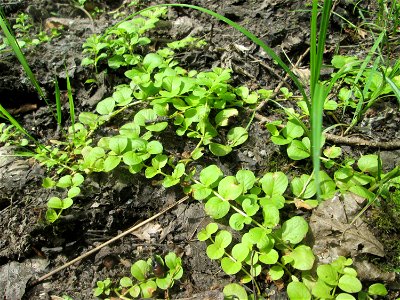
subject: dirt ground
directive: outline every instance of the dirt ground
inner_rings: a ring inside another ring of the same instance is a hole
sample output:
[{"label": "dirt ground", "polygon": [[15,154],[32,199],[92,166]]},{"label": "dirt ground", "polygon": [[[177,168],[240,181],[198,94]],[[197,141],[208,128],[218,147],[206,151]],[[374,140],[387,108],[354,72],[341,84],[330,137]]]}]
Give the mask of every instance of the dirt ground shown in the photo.
[{"label": "dirt ground", "polygon": [[[119,240],[87,258],[53,275],[50,279],[33,286],[28,285],[34,279],[84,253],[141,221],[147,219],[183,196],[181,189],[166,189],[148,180],[142,175],[134,175],[118,169],[110,174],[92,174],[77,201],[78,205],[55,225],[48,224],[43,220],[50,191],[40,187],[47,171],[34,160],[12,156],[13,147],[0,147],[0,293],[3,299],[59,299],[64,294],[76,299],[93,299],[93,290],[98,280],[121,277],[129,273],[129,265],[137,260],[173,251],[182,256],[185,275],[169,294],[172,299],[223,299],[222,291],[223,285],[236,280],[221,271],[218,263],[209,259],[205,253],[206,244],[196,240],[197,233],[209,220],[199,202],[192,200],[179,205],[139,230]],[[137,6],[128,7],[126,1],[93,1],[103,12],[95,17],[93,27],[86,15],[67,0],[29,0],[12,1],[4,0],[0,3],[10,21],[20,12],[27,12],[38,26],[44,26],[45,20],[55,15],[66,20],[67,26],[58,37],[26,51],[28,61],[50,99],[54,98],[54,77],[58,78],[62,90],[66,90],[66,68],[71,79],[77,111],[91,111],[97,102],[108,96],[119,79],[115,76],[106,77],[101,86],[94,91],[84,84],[91,71],[80,65],[82,58],[82,44],[92,33],[100,33],[116,22],[108,12],[115,11],[134,12]],[[273,89],[282,81],[284,74],[263,51],[230,27],[199,12],[180,8],[169,8],[167,27],[155,32],[155,36],[172,40],[190,35],[205,39],[208,44],[205,49],[182,51],[177,57],[184,68],[206,70],[216,66],[233,68],[233,83],[247,85],[253,89],[264,88]],[[288,56],[293,63],[300,59],[299,68],[307,66],[308,55],[302,56],[309,47],[309,28],[310,16],[306,1],[272,0],[195,0],[178,2],[198,5],[214,10],[245,26],[269,45],[284,59]],[[12,53],[1,53],[0,58],[0,101],[41,141],[56,139],[59,135],[54,119],[29,82],[22,68]],[[226,157],[209,159],[229,175],[242,167],[261,175],[267,170],[289,170],[292,166],[280,148],[269,141],[269,132],[257,122],[250,126],[250,138],[245,144]],[[345,254],[359,258],[362,265],[367,255],[369,261],[379,264],[399,255],[400,246],[389,249],[385,241],[387,237],[400,238],[399,218],[388,233],[376,230],[374,220],[366,220],[375,245],[362,255],[351,251]],[[333,16],[326,49],[327,62],[336,53],[362,53],[366,51],[359,35],[344,29],[343,19]],[[387,115],[386,126],[372,126],[370,135],[384,141],[400,138],[400,118],[396,104],[392,103],[394,109]],[[372,269],[369,264],[363,275],[364,280],[383,280],[389,284],[391,298],[399,297],[400,285],[395,273]],[[351,1],[335,1],[335,11],[356,24],[360,20]],[[163,143],[168,153],[183,153],[188,146],[183,139],[171,142],[169,136],[163,136]],[[388,171],[400,162],[400,150],[383,151],[381,155]],[[264,288],[269,291],[270,299],[287,299],[286,294],[272,283],[265,283]],[[375,150],[364,147],[342,145],[345,153],[357,155]],[[261,113],[272,120],[277,113],[276,107],[266,107]],[[139,8],[168,1],[140,1]],[[362,6],[372,10],[373,1],[363,1]],[[366,217],[381,213],[371,211]],[[328,246],[322,241],[319,246]],[[316,214],[314,218],[325,216]]]}]

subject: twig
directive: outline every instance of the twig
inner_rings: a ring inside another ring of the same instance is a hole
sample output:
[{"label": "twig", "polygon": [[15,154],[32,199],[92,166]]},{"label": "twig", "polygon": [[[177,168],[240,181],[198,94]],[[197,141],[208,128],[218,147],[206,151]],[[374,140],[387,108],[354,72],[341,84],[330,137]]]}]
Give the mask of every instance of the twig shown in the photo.
[{"label": "twig", "polygon": [[[365,146],[373,148],[379,148],[383,150],[393,150],[400,149],[400,141],[398,140],[388,142],[378,141],[374,141],[366,140],[361,138],[353,137],[340,136],[328,133],[324,133],[326,140],[337,144],[341,144],[357,146]],[[255,117],[261,124],[272,122],[272,120],[256,112]]]},{"label": "twig", "polygon": [[148,223],[162,215],[177,205],[182,203],[187,200],[190,196],[185,196],[173,204],[156,214],[142,222],[130,228],[122,233],[102,244],[85,253],[74,259],[59,267],[55,269],[31,283],[32,286],[37,284],[62,270],[83,259],[87,257],[96,252],[102,248],[116,241],[129,234]]}]

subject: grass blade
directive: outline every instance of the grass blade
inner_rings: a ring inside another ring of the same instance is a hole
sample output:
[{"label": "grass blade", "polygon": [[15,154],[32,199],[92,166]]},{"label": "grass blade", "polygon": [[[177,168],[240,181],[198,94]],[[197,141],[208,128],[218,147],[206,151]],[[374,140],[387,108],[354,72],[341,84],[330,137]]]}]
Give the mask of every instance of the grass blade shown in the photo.
[{"label": "grass blade", "polygon": [[61,127],[62,117],[61,106],[61,102],[60,91],[58,81],[56,77],[54,82],[55,84],[55,98],[56,104],[57,122],[58,126]]},{"label": "grass blade", "polygon": [[72,92],[72,90],[68,73],[68,71],[66,71],[66,77],[67,89],[69,104],[71,123],[72,130],[73,132],[73,136],[75,136],[75,115],[74,102]]},{"label": "grass blade", "polygon": [[3,11],[0,8],[0,25],[11,47],[17,58],[20,62],[25,72],[33,85],[42,99],[49,105],[49,104],[44,93],[37,80],[35,76],[31,70],[23,53],[7,21]]}]

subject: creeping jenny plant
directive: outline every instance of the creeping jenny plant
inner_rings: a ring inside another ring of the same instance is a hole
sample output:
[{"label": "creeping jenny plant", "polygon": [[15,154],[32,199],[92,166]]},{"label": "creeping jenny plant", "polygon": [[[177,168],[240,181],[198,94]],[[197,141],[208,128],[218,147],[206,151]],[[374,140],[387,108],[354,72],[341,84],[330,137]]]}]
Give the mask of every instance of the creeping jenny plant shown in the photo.
[{"label": "creeping jenny plant", "polygon": [[[190,169],[188,164],[207,154],[225,156],[247,141],[251,117],[236,126],[232,126],[234,118],[273,94],[264,90],[251,92],[247,87],[235,87],[230,84],[231,70],[217,67],[207,71],[184,70],[174,58],[175,51],[190,44],[203,45],[191,39],[174,42],[152,52],[145,48],[152,40],[146,35],[166,12],[165,8],[151,8],[141,12],[141,17],[126,20],[109,29],[103,36],[93,35],[83,45],[85,56],[82,65],[92,66],[96,74],[106,66],[124,72],[126,83],[116,86],[112,94],[98,103],[94,112],[82,112],[75,122],[72,97],[69,92],[71,123],[66,140],[58,146],[39,147],[35,157],[50,168],[56,168],[60,175],[44,179],[43,186],[56,189],[61,194],[49,198],[46,217],[49,222],[56,222],[64,210],[70,209],[75,199],[79,196],[86,175],[95,172],[112,172],[116,167],[125,168],[133,174],[141,172],[148,178],[156,178],[166,187],[181,184],[197,200],[204,202],[205,212],[215,220],[226,219],[230,227],[222,229],[217,223],[210,223],[198,233],[198,239],[208,243],[206,252],[209,258],[220,261],[222,270],[229,275],[237,275],[243,284],[252,282],[257,297],[264,294],[255,278],[266,273],[268,280],[287,280],[287,294],[292,299],[353,299],[351,294],[366,298],[376,295],[381,296],[388,293],[382,284],[374,284],[364,291],[350,260],[341,256],[330,264],[315,266],[315,256],[304,240],[309,230],[308,222],[302,216],[283,214],[283,210],[300,199],[312,208],[321,200],[332,197],[334,193],[350,191],[371,201],[388,191],[393,179],[399,177],[398,168],[384,174],[381,169],[382,164],[378,155],[365,155],[356,160],[339,160],[342,150],[336,146],[324,147],[320,158],[320,150],[324,143],[321,133],[322,110],[335,110],[337,103],[326,99],[328,91],[343,74],[334,77],[330,84],[318,82],[331,1],[324,1],[322,24],[317,48],[316,35],[317,1],[313,1],[311,57],[312,61],[311,102],[299,80],[271,49],[246,30],[226,18],[205,9],[188,5],[181,5],[206,12],[234,26],[266,50],[292,77],[304,99],[299,105],[305,115],[311,118],[311,133],[294,111],[286,110],[289,117],[287,124],[282,127],[280,122],[267,125],[272,135],[271,141],[279,145],[288,145],[287,156],[295,161],[313,157],[314,172],[291,177],[279,171],[270,171],[260,176],[248,170],[239,170],[233,175],[225,175],[217,165],[205,166],[201,171]],[[117,286],[109,279],[96,283],[95,296],[115,294],[121,298],[151,297],[158,288],[168,290],[183,274],[181,259],[171,252],[164,259],[158,256],[146,261],[140,260],[131,266],[131,277],[122,277]],[[165,151],[160,133],[168,130],[175,132],[178,137],[187,137],[197,142],[180,161]],[[112,134],[94,139],[99,130],[124,112],[130,119]],[[229,284],[224,289],[224,295],[244,299],[248,297],[246,290],[238,284]],[[319,162],[322,158],[327,171],[320,170]],[[292,97],[289,91],[282,90],[286,98]],[[385,87],[376,89],[380,92],[385,91]],[[333,179],[327,172],[333,170]]]}]

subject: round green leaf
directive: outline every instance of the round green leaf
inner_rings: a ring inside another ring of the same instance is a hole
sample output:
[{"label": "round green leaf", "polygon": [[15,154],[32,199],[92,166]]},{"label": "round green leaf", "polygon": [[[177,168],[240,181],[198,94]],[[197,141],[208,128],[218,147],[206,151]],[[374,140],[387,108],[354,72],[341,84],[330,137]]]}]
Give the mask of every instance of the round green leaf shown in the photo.
[{"label": "round green leaf", "polygon": [[265,205],[262,209],[264,221],[263,220],[263,225],[269,228],[272,228],[279,224],[280,219],[280,215],[279,211],[276,207],[275,205],[269,204],[270,205]]},{"label": "round green leaf", "polygon": [[239,170],[236,175],[236,177],[239,183],[242,184],[243,188],[243,192],[245,192],[251,189],[252,188],[254,184],[256,179],[254,174],[252,171],[246,170]]},{"label": "round green leaf", "polygon": [[79,187],[72,187],[68,190],[68,194],[67,194],[69,198],[71,198],[75,197],[80,194],[81,191]]},{"label": "round green leaf", "polygon": [[96,107],[96,111],[101,115],[108,115],[112,113],[114,109],[115,105],[115,101],[113,98],[109,97],[99,102]]},{"label": "round green leaf", "polygon": [[281,195],[285,192],[288,185],[288,180],[286,175],[282,172],[277,172],[273,173],[268,173],[264,175],[260,181],[262,185],[262,188],[266,195],[267,195],[271,197],[275,195]]},{"label": "round green leaf", "polygon": [[297,247],[289,254],[289,257],[293,259],[292,266],[296,269],[304,271],[309,270],[311,270],[313,266],[315,258],[310,246],[301,245]]},{"label": "round green leaf", "polygon": [[146,261],[142,260],[137,260],[131,267],[131,272],[132,276],[138,280],[138,281],[142,281],[146,279],[146,275],[150,269],[148,264]]},{"label": "round green leaf", "polygon": [[334,299],[339,300],[356,300],[356,298],[350,294],[345,293],[341,293],[335,296],[337,297]]},{"label": "round green leaf", "polygon": [[243,287],[236,283],[232,283],[227,285],[226,285],[223,290],[224,297],[228,299],[234,299],[232,298],[241,299],[248,299],[248,296],[245,289]]},{"label": "round green leaf", "polygon": [[161,67],[164,61],[162,57],[159,55],[155,53],[148,53],[144,58],[142,63],[143,65],[149,73],[153,71],[156,67]]},{"label": "round green leaf", "polygon": [[122,277],[120,280],[120,285],[123,287],[131,287],[133,285],[132,280],[128,277]]},{"label": "round green leaf", "polygon": [[379,283],[374,283],[376,284],[372,284],[368,289],[368,294],[373,295],[381,296],[385,296],[389,293],[388,292],[386,288],[383,284]]},{"label": "round green leaf", "polygon": [[370,155],[365,155],[361,156],[357,163],[358,167],[361,171],[366,172],[373,174],[373,175],[378,173],[378,155],[372,154],[368,154]]},{"label": "round green leaf", "polygon": [[221,111],[216,115],[215,120],[215,125],[218,126],[227,126],[229,122],[229,118],[233,117],[238,115],[238,110],[234,108],[229,108]]},{"label": "round green leaf", "polygon": [[209,145],[209,149],[211,152],[213,154],[217,156],[224,156],[228,154],[232,151],[232,148],[230,146],[224,145],[217,143],[210,143]]},{"label": "round green leaf", "polygon": [[362,290],[362,285],[358,278],[353,276],[348,275],[344,275],[339,279],[339,283],[338,285],[340,289],[348,293],[357,293]]},{"label": "round green leaf", "polygon": [[340,147],[335,146],[331,146],[324,149],[323,154],[328,158],[332,159],[336,158],[340,156],[342,152]]},{"label": "round green leaf", "polygon": [[200,174],[199,178],[202,183],[207,186],[210,186],[220,178],[223,174],[219,167],[215,165],[210,165],[202,170],[200,173]]},{"label": "round green leaf", "polygon": [[218,225],[215,223],[209,223],[206,227],[199,232],[198,236],[197,236],[200,241],[204,241],[210,238],[211,235],[218,231]]},{"label": "round green leaf", "polygon": [[227,176],[220,181],[218,185],[218,192],[224,199],[229,200],[233,200],[237,198],[241,195],[243,190],[242,186],[238,183],[236,178],[232,176]]},{"label": "round green leaf", "polygon": [[211,245],[207,246],[206,252],[207,256],[211,259],[217,259],[221,258],[224,254],[224,248],[219,247],[219,245],[213,244],[209,244]]},{"label": "round green leaf", "polygon": [[212,189],[208,187],[201,184],[196,184],[192,185],[193,198],[197,200],[202,200],[206,198],[212,193]]},{"label": "round green leaf", "polygon": [[63,202],[62,209],[66,209],[72,206],[73,204],[73,200],[70,198],[66,198],[61,201]]},{"label": "round green leaf", "polygon": [[142,293],[143,298],[152,298],[154,293],[157,289],[157,285],[154,281],[150,280],[147,281],[139,285]]},{"label": "round green leaf", "polygon": [[58,209],[62,209],[63,207],[63,202],[60,198],[56,197],[52,197],[48,200],[47,205],[49,208]]},{"label": "round green leaf", "polygon": [[301,160],[310,157],[310,155],[309,151],[302,141],[297,140],[293,140],[287,149],[287,153],[289,157],[290,158],[294,160]]},{"label": "round green leaf", "polygon": [[222,230],[218,232],[215,237],[215,244],[220,245],[220,247],[225,248],[231,243],[232,239],[232,237],[231,233],[225,230]]},{"label": "round green leaf", "polygon": [[82,184],[84,180],[83,174],[82,176],[80,173],[75,173],[72,178],[72,185],[74,186],[78,186]]},{"label": "round green leaf", "polygon": [[223,200],[217,197],[212,197],[206,202],[205,206],[205,210],[208,215],[215,219],[219,219],[222,218],[227,215],[230,209],[230,205],[229,202]]},{"label": "round green leaf", "polygon": [[301,242],[304,238],[306,235],[308,231],[308,224],[302,217],[298,216],[295,216],[290,219],[284,222],[282,228],[282,238],[284,241],[288,241],[293,244],[297,244]]},{"label": "round green leaf", "polygon": [[157,141],[150,141],[147,145],[147,150],[149,154],[158,154],[162,153],[163,149],[163,147],[161,143]]},{"label": "round green leaf", "polygon": [[156,278],[156,283],[159,288],[165,290],[171,287],[173,280],[169,274],[168,273],[165,277],[161,278]]},{"label": "round green leaf", "polygon": [[128,151],[124,153],[122,157],[125,164],[129,166],[140,164],[142,161],[141,157],[136,153],[132,151]]},{"label": "round green leaf", "polygon": [[242,243],[237,243],[232,249],[231,255],[239,262],[241,262],[245,260],[248,255],[250,251],[248,246],[246,244]]},{"label": "round green leaf", "polygon": [[130,138],[138,138],[140,133],[140,126],[132,122],[130,123],[125,124],[119,129],[119,133],[123,136]]},{"label": "round green leaf", "polygon": [[315,284],[312,289],[312,294],[316,297],[320,299],[327,299],[331,298],[331,293],[332,287],[328,286],[324,281],[320,280],[318,280]]},{"label": "round green leaf", "polygon": [[274,264],[278,261],[279,257],[279,253],[274,249],[270,249],[269,251],[265,253],[261,253],[259,257],[259,259],[262,263],[267,264]]},{"label": "round green leaf", "polygon": [[300,282],[290,282],[287,287],[287,292],[289,299],[294,300],[306,300],[311,299],[311,295],[304,283]]},{"label": "round green leaf", "polygon": [[269,270],[268,273],[272,280],[276,280],[280,279],[284,275],[284,271],[282,267],[280,266],[274,265],[276,266],[272,266]]},{"label": "round green leaf", "polygon": [[232,147],[235,147],[244,143],[248,138],[248,133],[246,129],[242,127],[235,127],[231,129],[230,129],[227,135],[228,144]]},{"label": "round green leaf", "polygon": [[305,174],[302,174],[300,178],[296,177],[291,182],[291,188],[293,193],[296,197],[300,197],[303,199],[307,199],[313,197],[316,193],[316,188],[314,179],[310,180],[310,176]]},{"label": "round green leaf", "polygon": [[283,133],[285,136],[285,137],[293,139],[303,136],[304,132],[304,130],[300,125],[296,124],[293,120],[289,120],[287,123],[286,127],[284,129]]},{"label": "round green leaf", "polygon": [[231,275],[238,273],[241,269],[242,265],[240,262],[232,260],[230,257],[223,257],[221,261],[221,266],[223,270],[226,274]]},{"label": "round green leaf", "polygon": [[134,117],[134,123],[140,126],[145,126],[147,121],[155,121],[157,118],[157,114],[151,109],[143,109],[136,113],[136,114]]},{"label": "round green leaf", "polygon": [[121,157],[119,156],[108,156],[104,161],[104,170],[105,172],[109,172],[118,166],[121,160]]},{"label": "round green leaf", "polygon": [[339,277],[337,271],[330,265],[319,265],[317,269],[317,274],[319,278],[320,279],[330,285],[336,285]]},{"label": "round green leaf", "polygon": [[231,228],[237,231],[239,231],[243,229],[244,228],[244,224],[249,224],[251,223],[251,219],[250,217],[246,217],[238,213],[233,213],[235,214],[232,214],[229,220],[229,224]]},{"label": "round green leaf", "polygon": [[128,139],[125,137],[121,136],[118,136],[110,138],[109,143],[109,147],[115,154],[119,155],[123,153],[123,152],[126,148],[128,144]]},{"label": "round green leaf", "polygon": [[70,175],[64,175],[66,176],[62,176],[58,181],[56,185],[57,187],[66,188],[67,188],[73,185],[72,180],[72,176]]}]

